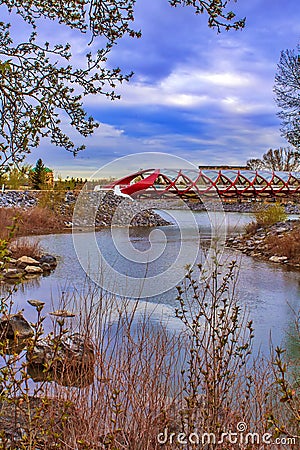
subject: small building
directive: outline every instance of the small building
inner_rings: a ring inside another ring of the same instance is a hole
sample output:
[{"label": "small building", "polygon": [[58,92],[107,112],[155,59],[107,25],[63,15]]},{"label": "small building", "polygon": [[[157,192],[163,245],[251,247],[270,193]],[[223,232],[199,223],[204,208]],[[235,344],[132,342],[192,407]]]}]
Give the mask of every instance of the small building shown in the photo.
[{"label": "small building", "polygon": [[200,165],[197,167],[201,170],[218,170],[216,171],[223,170],[248,170],[250,169],[246,166],[236,165]]}]

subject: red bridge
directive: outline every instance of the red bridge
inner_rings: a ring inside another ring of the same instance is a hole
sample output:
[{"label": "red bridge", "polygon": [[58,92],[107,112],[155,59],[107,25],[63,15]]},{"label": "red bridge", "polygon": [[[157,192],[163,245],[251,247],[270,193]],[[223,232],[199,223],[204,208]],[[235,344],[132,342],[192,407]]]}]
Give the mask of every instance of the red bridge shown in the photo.
[{"label": "red bridge", "polygon": [[295,196],[300,194],[300,172],[279,172],[263,171],[241,170],[202,170],[184,169],[180,170],[168,169],[147,169],[136,172],[118,180],[105,187],[107,189],[118,189],[122,194],[132,196],[146,196],[153,195],[158,196],[178,195],[184,197],[196,197],[200,195],[218,195],[229,198],[242,197],[288,197]]}]

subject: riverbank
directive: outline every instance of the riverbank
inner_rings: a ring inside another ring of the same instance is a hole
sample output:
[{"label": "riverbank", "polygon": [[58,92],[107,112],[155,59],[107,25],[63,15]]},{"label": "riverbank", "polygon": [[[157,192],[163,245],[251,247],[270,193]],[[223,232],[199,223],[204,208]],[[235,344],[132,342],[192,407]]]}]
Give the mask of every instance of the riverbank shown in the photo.
[{"label": "riverbank", "polygon": [[[21,192],[12,191],[0,194],[0,238],[6,239],[9,233],[9,229],[16,218],[16,226],[14,232],[14,237],[37,235],[67,233],[71,231],[73,226],[73,214],[78,196],[70,192],[65,193],[55,191],[41,192]],[[75,225],[78,228],[94,227],[98,229],[112,224],[122,226],[126,224],[136,227],[152,227],[169,225],[169,222],[164,219],[151,208],[134,201],[116,195],[112,192],[103,193],[95,192],[85,193],[84,201],[82,196],[81,198],[86,209],[84,214],[77,214],[77,221]],[[93,212],[93,224],[90,216]]]},{"label": "riverbank", "polygon": [[263,259],[274,263],[291,267],[300,270],[300,220],[289,220],[284,222],[278,222],[268,227],[263,228],[259,228],[255,230],[236,237],[232,237],[227,240],[227,244],[229,247],[239,251],[249,256]]}]

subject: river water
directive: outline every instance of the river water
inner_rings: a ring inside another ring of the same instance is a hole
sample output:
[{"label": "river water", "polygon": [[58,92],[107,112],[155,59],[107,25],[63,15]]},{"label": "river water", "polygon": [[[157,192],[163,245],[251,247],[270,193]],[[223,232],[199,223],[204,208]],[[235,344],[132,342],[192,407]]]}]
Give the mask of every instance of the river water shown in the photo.
[{"label": "river water", "polygon": [[[223,260],[228,263],[233,259],[237,260],[240,268],[237,290],[241,304],[245,306],[254,324],[255,332],[255,349],[261,348],[264,353],[268,353],[270,336],[274,345],[292,346],[290,334],[292,333],[293,315],[292,309],[299,310],[300,298],[300,272],[296,271],[271,263],[255,259],[226,248],[223,255]],[[28,310],[27,299],[39,299],[46,302],[46,307],[48,311],[57,306],[62,296],[72,296],[73,292],[85,290],[89,282],[84,271],[79,262],[74,248],[72,234],[43,235],[37,237],[43,249],[58,257],[58,265],[55,271],[48,276],[35,279],[20,286],[14,295],[15,309],[26,309],[26,315],[32,315],[32,310]],[[158,295],[140,300],[139,309],[144,311],[145,305],[151,314],[151,320],[165,322],[170,329],[177,329],[179,325],[178,321],[175,317],[176,299],[176,289],[174,288]],[[114,243],[111,238],[109,229],[102,229],[96,233],[96,240],[102,251],[110,261],[112,265],[127,276],[145,276],[144,266],[134,262],[129,262],[121,256],[116,255],[114,251]],[[147,266],[147,276],[166,269],[176,257],[180,243],[179,227],[175,224],[162,228],[167,240],[166,250],[159,259],[159,264],[154,262]],[[246,224],[250,222],[252,218],[250,214],[232,213],[226,213],[227,231],[231,235],[241,232]],[[130,238],[132,245],[142,252],[149,248],[149,229],[143,228],[131,229]],[[205,212],[195,212],[194,215],[200,231],[202,242],[206,242],[210,236],[211,230],[209,218]],[[189,219],[186,211],[178,212],[181,223],[181,227],[188,223]],[[88,243],[91,233],[81,234],[84,243]],[[170,220],[170,211],[164,211],[160,213]],[[192,249],[195,244],[191,238],[187,245]]]}]

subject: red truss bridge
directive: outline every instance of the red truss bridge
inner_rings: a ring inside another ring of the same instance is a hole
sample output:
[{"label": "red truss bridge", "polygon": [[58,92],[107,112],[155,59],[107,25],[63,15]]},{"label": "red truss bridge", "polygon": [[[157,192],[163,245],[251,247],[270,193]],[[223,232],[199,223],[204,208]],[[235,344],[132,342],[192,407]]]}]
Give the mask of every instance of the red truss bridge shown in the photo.
[{"label": "red truss bridge", "polygon": [[105,189],[113,189],[121,195],[128,196],[160,196],[177,195],[188,198],[195,197],[202,195],[218,195],[224,198],[250,197],[288,197],[295,196],[300,194],[300,172],[283,172],[240,170],[205,170],[181,169],[177,170],[171,169],[145,169],[134,173],[115,181],[109,185],[105,186]]}]

